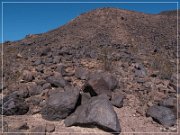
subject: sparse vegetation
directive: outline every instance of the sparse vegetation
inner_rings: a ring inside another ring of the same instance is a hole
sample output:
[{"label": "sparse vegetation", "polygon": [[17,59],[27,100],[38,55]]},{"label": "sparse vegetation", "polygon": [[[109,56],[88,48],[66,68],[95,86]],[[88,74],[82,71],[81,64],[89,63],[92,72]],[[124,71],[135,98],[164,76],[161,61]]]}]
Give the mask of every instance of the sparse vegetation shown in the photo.
[{"label": "sparse vegetation", "polygon": [[157,53],[159,54],[155,54],[154,58],[153,56],[152,67],[153,69],[158,71],[160,73],[158,74],[161,79],[170,79],[170,78],[172,74],[174,69],[172,68],[174,68],[172,64],[171,63],[168,58],[167,59],[163,53]]},{"label": "sparse vegetation", "polygon": [[111,71],[113,65],[112,64],[111,53],[112,55],[112,48],[106,47],[107,48],[103,48],[101,53],[99,54],[101,61],[102,59],[103,66],[105,71]]}]

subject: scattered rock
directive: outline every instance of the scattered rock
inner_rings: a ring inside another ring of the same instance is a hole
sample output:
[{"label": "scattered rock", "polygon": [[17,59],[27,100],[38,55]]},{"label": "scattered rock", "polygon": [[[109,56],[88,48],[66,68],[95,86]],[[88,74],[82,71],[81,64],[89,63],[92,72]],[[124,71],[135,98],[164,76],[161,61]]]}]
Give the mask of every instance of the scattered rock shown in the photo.
[{"label": "scattered rock", "polygon": [[17,91],[13,91],[15,92],[11,93],[17,95],[15,96],[21,98],[25,99],[23,98],[28,98],[29,96],[29,91],[25,88],[23,89],[21,89]]},{"label": "scattered rock", "polygon": [[112,94],[111,102],[113,106],[114,104],[114,106],[119,108],[123,107],[123,99],[125,98],[124,95],[119,94],[115,93]]},{"label": "scattered rock", "polygon": [[27,70],[24,70],[22,75],[22,79],[25,81],[29,82],[33,80],[34,78],[33,74],[31,74],[33,73]]},{"label": "scattered rock", "polygon": [[51,84],[52,86],[57,87],[65,87],[67,85],[67,81],[65,80],[64,79],[62,76],[57,77],[53,76],[51,76],[47,78],[47,82]]},{"label": "scattered rock", "polygon": [[58,92],[51,95],[49,97],[47,100],[45,107],[42,109],[41,113],[43,117],[44,118],[50,120],[56,120],[66,118],[75,108],[79,98],[79,90],[75,88],[73,89],[68,91],[62,92]]},{"label": "scattered rock", "polygon": [[42,49],[41,56],[44,56],[48,54],[51,50],[51,49],[52,48],[49,47],[45,48],[43,51]]},{"label": "scattered rock", "polygon": [[170,108],[173,108],[177,106],[177,98],[171,97],[169,97],[159,102],[159,105],[162,106]]},{"label": "scattered rock", "polygon": [[146,72],[147,72],[143,65],[138,63],[136,63],[135,66],[134,73],[135,71],[135,76],[138,77],[142,78],[146,76]]},{"label": "scattered rock", "polygon": [[89,71],[85,70],[87,69],[81,68],[76,68],[75,71],[75,77],[79,78],[77,79],[87,80],[89,77]]},{"label": "scattered rock", "polygon": [[51,84],[49,83],[44,83],[46,84],[43,84],[42,88],[44,89],[42,90],[49,89],[51,88]]},{"label": "scattered rock", "polygon": [[36,67],[36,71],[39,72],[43,73],[44,71],[44,66],[42,65],[40,65]]},{"label": "scattered rock", "polygon": [[58,64],[56,68],[56,72],[60,73],[62,76],[66,75],[65,66],[62,64]]},{"label": "scattered rock", "polygon": [[[28,105],[25,103],[24,99],[14,96],[8,96],[3,99],[3,103],[2,105],[2,100],[0,104],[3,108],[0,109],[1,114],[9,116],[10,115],[23,115],[27,113],[29,109]],[[3,113],[2,110],[2,109],[3,109]]]},{"label": "scattered rock", "polygon": [[53,63],[56,64],[60,62],[60,56],[54,56]]},{"label": "scattered rock", "polygon": [[175,125],[176,123],[176,117],[172,110],[169,108],[163,106],[159,106],[155,105],[153,106],[148,108],[147,112],[147,116],[150,116],[156,121],[164,126],[170,127],[171,126]]},{"label": "scattered rock", "polygon": [[42,86],[38,85],[34,82],[30,82],[32,83],[27,84],[28,92],[29,90],[29,95],[32,96],[40,94],[43,90]]},{"label": "scattered rock", "polygon": [[107,131],[114,132],[119,132],[121,131],[119,121],[115,112],[113,109],[113,107],[108,99],[103,97],[104,96],[99,96],[97,97],[93,97],[86,103],[88,104],[84,104],[78,107],[74,113],[65,119],[65,126],[88,126],[86,127],[95,125]]},{"label": "scattered rock", "polygon": [[43,61],[40,59],[38,59],[34,61],[33,66],[37,66],[43,64]]}]

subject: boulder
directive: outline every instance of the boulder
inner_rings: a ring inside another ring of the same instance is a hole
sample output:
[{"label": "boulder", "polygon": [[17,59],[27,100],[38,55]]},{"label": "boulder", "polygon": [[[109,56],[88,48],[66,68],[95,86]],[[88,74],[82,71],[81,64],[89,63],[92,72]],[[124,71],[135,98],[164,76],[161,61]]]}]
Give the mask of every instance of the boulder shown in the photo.
[{"label": "boulder", "polygon": [[86,92],[90,93],[91,96],[94,96],[102,94],[106,94],[111,97],[111,90],[109,90],[108,85],[104,79],[102,78],[98,78],[100,79],[93,79],[89,80],[87,84],[86,83],[83,90],[86,94]]},{"label": "boulder", "polygon": [[86,103],[91,99],[91,95],[88,93],[81,93],[81,104],[85,104]]},{"label": "boulder", "polygon": [[54,75],[56,76],[51,76],[46,79],[46,81],[52,85],[52,86],[57,87],[65,87],[67,85],[67,81],[65,80],[64,79],[61,75]]},{"label": "boulder", "polygon": [[32,96],[40,94],[43,90],[42,86],[38,85],[34,82],[30,82],[32,83],[28,83],[27,86],[29,92],[29,96]]},{"label": "boulder", "polygon": [[99,71],[96,71],[92,73],[91,73],[89,78],[91,78],[88,80],[94,80],[102,78],[106,81],[107,84],[109,89],[112,90],[113,90],[117,87],[118,83],[118,81],[114,75],[109,73],[103,72],[101,70],[97,70]]},{"label": "boulder", "polygon": [[102,76],[108,85],[108,87],[110,90],[114,90],[117,86],[118,82],[114,75],[113,75],[109,73],[105,74],[102,75]]},{"label": "boulder", "polygon": [[156,121],[164,126],[170,127],[171,126],[175,125],[176,123],[176,117],[173,111],[169,108],[162,106],[155,105],[150,107],[149,107],[147,111],[147,116],[150,116],[151,117]]},{"label": "boulder", "polygon": [[82,105],[77,108],[75,112],[65,119],[65,126],[69,127],[70,126],[96,126],[107,131],[114,132],[119,132],[121,131],[119,121],[117,116],[113,108],[113,107],[107,97],[102,96],[98,96],[96,97],[92,97],[87,103]]},{"label": "boulder", "polygon": [[75,77],[77,77],[79,79],[83,80],[87,80],[89,77],[89,71],[85,70],[87,69],[81,68],[76,68],[75,71]]},{"label": "boulder", "polygon": [[169,98],[166,98],[159,102],[160,107],[161,106],[164,106],[169,108],[173,108],[177,106],[177,98],[171,97],[167,97]]},{"label": "boulder", "polygon": [[15,94],[7,96],[3,99],[3,101],[1,100],[0,104],[2,108],[0,108],[0,111],[2,115],[8,115],[6,116],[15,115],[23,115],[27,113],[29,109],[28,105],[26,104],[24,99],[19,97]]},{"label": "boulder", "polygon": [[74,89],[63,92],[60,92],[52,93],[49,97],[46,102],[46,104],[41,111],[43,118],[50,120],[57,120],[65,118],[71,113],[73,112],[75,108],[79,98],[79,89],[75,88]]}]

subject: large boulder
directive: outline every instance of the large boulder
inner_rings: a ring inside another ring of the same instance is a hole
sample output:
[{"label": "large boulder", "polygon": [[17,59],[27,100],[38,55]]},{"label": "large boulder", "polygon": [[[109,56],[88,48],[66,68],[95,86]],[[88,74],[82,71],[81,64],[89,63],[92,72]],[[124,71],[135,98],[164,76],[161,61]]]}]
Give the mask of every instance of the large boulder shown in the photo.
[{"label": "large boulder", "polygon": [[49,97],[46,102],[46,104],[41,111],[43,118],[50,120],[57,120],[65,118],[72,112],[73,112],[75,108],[79,98],[79,89],[75,88],[64,92],[60,92],[52,93]]},{"label": "large boulder", "polygon": [[163,106],[153,105],[155,106],[150,106],[152,107],[148,108],[147,112],[147,116],[150,116],[151,117],[156,121],[164,126],[170,127],[171,126],[175,125],[176,123],[176,117],[173,111],[169,108]]},{"label": "large boulder", "polygon": [[100,70],[98,70],[90,74],[89,80],[94,80],[102,78],[106,81],[107,84],[109,89],[112,90],[113,90],[117,87],[118,83],[118,81],[115,76],[116,75],[114,75],[110,73],[104,72]]},{"label": "large boulder", "polygon": [[84,91],[85,92],[91,93],[89,94],[92,96],[97,96],[95,95],[105,94],[109,96],[111,96],[111,90],[109,90],[108,85],[104,79],[102,78],[98,78],[100,79],[95,79],[89,80],[87,84],[85,84]]},{"label": "large boulder", "polygon": [[99,94],[105,94],[111,97],[111,93],[113,89],[114,90],[117,86],[118,82],[114,76],[108,73],[95,73],[91,75],[89,81],[88,80],[87,84],[85,84],[84,88],[84,92],[88,92],[92,95],[91,96],[101,95]]},{"label": "large boulder", "polygon": [[28,105],[26,104],[24,99],[17,96],[18,95],[14,93],[12,94],[11,94],[0,101],[0,107],[1,105],[0,110],[1,114],[4,115],[10,116],[11,115],[23,115],[27,113],[29,109]]},{"label": "large boulder", "polygon": [[86,103],[78,107],[74,113],[65,119],[65,126],[96,126],[107,131],[114,132],[119,132],[121,131],[119,121],[117,116],[113,108],[113,107],[107,97],[103,96],[99,95],[101,96],[93,97]]}]

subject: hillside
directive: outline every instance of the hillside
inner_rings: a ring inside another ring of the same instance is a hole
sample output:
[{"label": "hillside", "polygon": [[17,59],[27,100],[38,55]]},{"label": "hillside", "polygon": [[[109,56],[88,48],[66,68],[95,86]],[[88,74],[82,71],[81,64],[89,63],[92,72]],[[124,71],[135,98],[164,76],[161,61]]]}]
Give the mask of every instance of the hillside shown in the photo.
[{"label": "hillside", "polygon": [[[59,28],[40,34],[26,36],[24,39],[14,42],[8,42],[4,43],[4,57],[3,61],[4,85],[3,92],[4,104],[2,103],[8,114],[4,114],[4,120],[9,126],[9,131],[14,130],[21,131],[13,126],[12,120],[22,123],[21,117],[25,117],[27,120],[28,129],[23,129],[22,131],[38,131],[31,125],[41,126],[42,132],[46,132],[39,122],[54,124],[56,132],[69,132],[69,128],[73,132],[84,132],[87,128],[81,127],[83,124],[92,126],[91,123],[95,123],[97,127],[106,131],[137,132],[146,132],[177,131],[177,126],[176,121],[179,111],[176,103],[179,92],[179,84],[177,87],[177,32],[177,17],[174,11],[166,11],[159,14],[147,14],[112,8],[101,8],[82,14]],[[91,110],[97,112],[91,105],[96,101],[100,104],[96,104],[99,108],[104,102],[104,107],[112,109],[109,100],[114,105],[115,115],[112,111],[106,112],[112,115],[112,119],[109,119],[110,127],[105,124],[99,123],[91,119],[98,117],[87,113],[86,115],[94,118],[90,119],[85,118],[83,111]],[[50,112],[47,117],[48,110],[55,101],[62,99],[62,103],[66,101],[66,95],[69,99],[68,103],[72,100],[77,101],[77,105],[67,104],[74,107],[68,115],[69,117],[65,116],[64,111],[54,112],[61,119],[65,118],[65,126],[62,120],[59,124],[57,121],[50,121],[55,118]],[[14,102],[16,110],[20,105],[23,111],[16,111],[7,105],[10,99]],[[161,115],[169,116],[169,119],[162,119],[155,115],[156,111]],[[102,131],[96,128],[90,129],[86,132],[93,133]],[[116,126],[111,123],[115,119],[116,113],[119,120]],[[102,98],[102,93],[109,97],[108,101]],[[79,89],[80,98],[74,99],[77,96],[76,89]],[[68,93],[69,88],[74,96],[70,97]],[[89,109],[82,101],[90,104]],[[77,117],[75,124],[71,124],[75,117]],[[30,117],[38,117],[35,121]],[[81,120],[77,115],[82,114]],[[116,128],[120,122],[120,129]],[[18,103],[24,102],[27,106]],[[64,127],[67,125],[72,126],[74,127]],[[65,92],[60,94],[57,92]],[[90,92],[90,95],[85,95]]]}]

